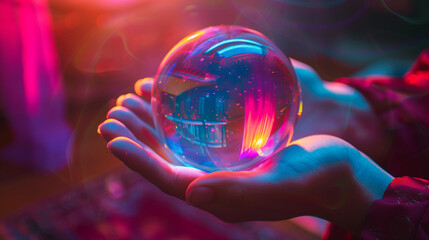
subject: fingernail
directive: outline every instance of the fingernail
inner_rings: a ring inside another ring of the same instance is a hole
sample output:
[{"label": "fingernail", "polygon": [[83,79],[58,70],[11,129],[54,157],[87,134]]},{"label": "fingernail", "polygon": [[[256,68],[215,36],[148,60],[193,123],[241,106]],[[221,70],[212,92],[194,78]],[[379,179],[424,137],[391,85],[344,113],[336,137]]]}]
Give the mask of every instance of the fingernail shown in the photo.
[{"label": "fingernail", "polygon": [[124,98],[124,95],[122,95],[118,97],[116,101],[116,104],[119,105],[123,102]]},{"label": "fingernail", "polygon": [[125,137],[118,137],[113,140],[107,143],[107,147],[110,152],[115,156],[121,160],[128,155],[129,148],[130,146]]},{"label": "fingernail", "polygon": [[214,192],[211,188],[205,187],[198,187],[190,191],[188,198],[188,202],[193,205],[200,205],[209,203],[213,201],[214,197]]}]

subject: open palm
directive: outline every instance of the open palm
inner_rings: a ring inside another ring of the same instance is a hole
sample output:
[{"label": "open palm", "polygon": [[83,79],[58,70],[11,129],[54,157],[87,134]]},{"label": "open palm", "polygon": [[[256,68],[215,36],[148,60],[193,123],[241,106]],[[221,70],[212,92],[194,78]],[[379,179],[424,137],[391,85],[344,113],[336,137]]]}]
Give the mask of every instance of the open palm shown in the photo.
[{"label": "open palm", "polygon": [[[98,131],[108,143],[109,150],[129,167],[140,174],[166,193],[184,200],[193,205],[205,210],[226,221],[232,222],[254,220],[279,220],[304,215],[313,215],[338,223],[351,231],[358,231],[363,221],[366,210],[374,199],[380,198],[392,178],[363,154],[344,141],[335,137],[324,135],[309,136],[295,141],[288,147],[271,156],[264,164],[255,170],[238,172],[222,171],[207,173],[194,168],[171,164],[173,158],[159,140],[154,127],[149,100],[151,86],[153,79],[148,78],[136,82],[135,89],[137,94],[128,94],[118,98],[117,105],[108,112],[106,121],[100,124]],[[376,177],[368,178],[371,173]]]}]

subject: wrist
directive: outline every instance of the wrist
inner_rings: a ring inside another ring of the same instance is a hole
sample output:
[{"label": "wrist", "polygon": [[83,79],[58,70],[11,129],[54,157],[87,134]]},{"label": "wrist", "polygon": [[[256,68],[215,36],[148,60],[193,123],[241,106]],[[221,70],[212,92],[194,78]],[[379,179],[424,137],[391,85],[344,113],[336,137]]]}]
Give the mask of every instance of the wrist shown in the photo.
[{"label": "wrist", "polygon": [[359,235],[362,230],[365,223],[367,214],[371,206],[374,201],[382,198],[384,193],[391,182],[394,178],[389,174],[377,165],[369,158],[364,154],[358,151],[349,151],[349,160],[347,164],[347,168],[342,169],[343,173],[341,176],[341,180],[346,187],[340,188],[338,194],[340,200],[337,204],[337,208],[325,208],[328,220],[338,225],[357,236]]},{"label": "wrist", "polygon": [[316,217],[319,217],[331,222],[356,235],[358,235],[363,227],[366,213],[374,200],[371,194],[368,193],[366,188],[361,185],[353,175],[353,170],[350,164],[345,163],[340,166],[336,166],[335,169],[330,171],[331,176],[336,176],[330,178],[331,182],[323,184],[324,186],[316,196],[313,196],[314,204],[313,208]]}]

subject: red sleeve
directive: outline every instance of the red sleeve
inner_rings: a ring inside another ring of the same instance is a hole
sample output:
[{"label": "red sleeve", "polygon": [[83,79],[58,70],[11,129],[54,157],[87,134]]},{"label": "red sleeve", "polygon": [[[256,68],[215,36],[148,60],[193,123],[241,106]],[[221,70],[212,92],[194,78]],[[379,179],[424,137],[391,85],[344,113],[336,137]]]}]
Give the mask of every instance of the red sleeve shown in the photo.
[{"label": "red sleeve", "polygon": [[381,122],[389,136],[388,146],[389,148],[388,152],[383,159],[374,159],[382,167],[395,177],[406,176],[421,177],[419,178],[429,179],[429,71],[429,49],[422,53],[414,64],[406,74],[401,77],[375,76],[342,78],[335,80],[351,86],[358,90],[364,95]]},{"label": "red sleeve", "polygon": [[399,239],[403,240],[414,239],[429,239],[429,181],[417,178],[404,177],[394,179],[387,189],[382,199],[374,201],[369,211],[364,229],[361,235],[361,239],[377,239],[381,240],[386,239]]}]

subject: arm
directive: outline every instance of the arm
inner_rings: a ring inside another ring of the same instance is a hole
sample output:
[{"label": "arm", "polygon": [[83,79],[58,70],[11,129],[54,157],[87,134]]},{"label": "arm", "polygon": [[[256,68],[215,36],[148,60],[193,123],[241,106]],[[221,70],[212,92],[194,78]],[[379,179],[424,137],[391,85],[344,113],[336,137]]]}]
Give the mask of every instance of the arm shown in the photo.
[{"label": "arm", "polygon": [[365,98],[370,105],[379,122],[383,123],[383,127],[389,136],[388,141],[385,141],[383,145],[387,147],[385,156],[381,159],[377,159],[377,163],[388,171],[394,176],[412,176],[427,179],[429,179],[429,151],[426,150],[429,148],[429,109],[426,105],[429,101],[429,50],[423,52],[404,76],[396,77],[375,75],[363,77],[342,78],[335,81],[344,83],[358,90]]},{"label": "arm", "polygon": [[329,82],[321,80],[315,71],[309,66],[295,60],[291,60],[298,77],[302,91],[303,110],[302,115],[295,127],[294,139],[297,139],[316,134],[326,134],[338,137],[345,140],[361,151],[368,155],[373,159],[377,161],[382,158],[385,153],[383,146],[387,146],[386,132],[377,116],[373,111],[366,99],[360,92],[345,84],[337,82]]}]

